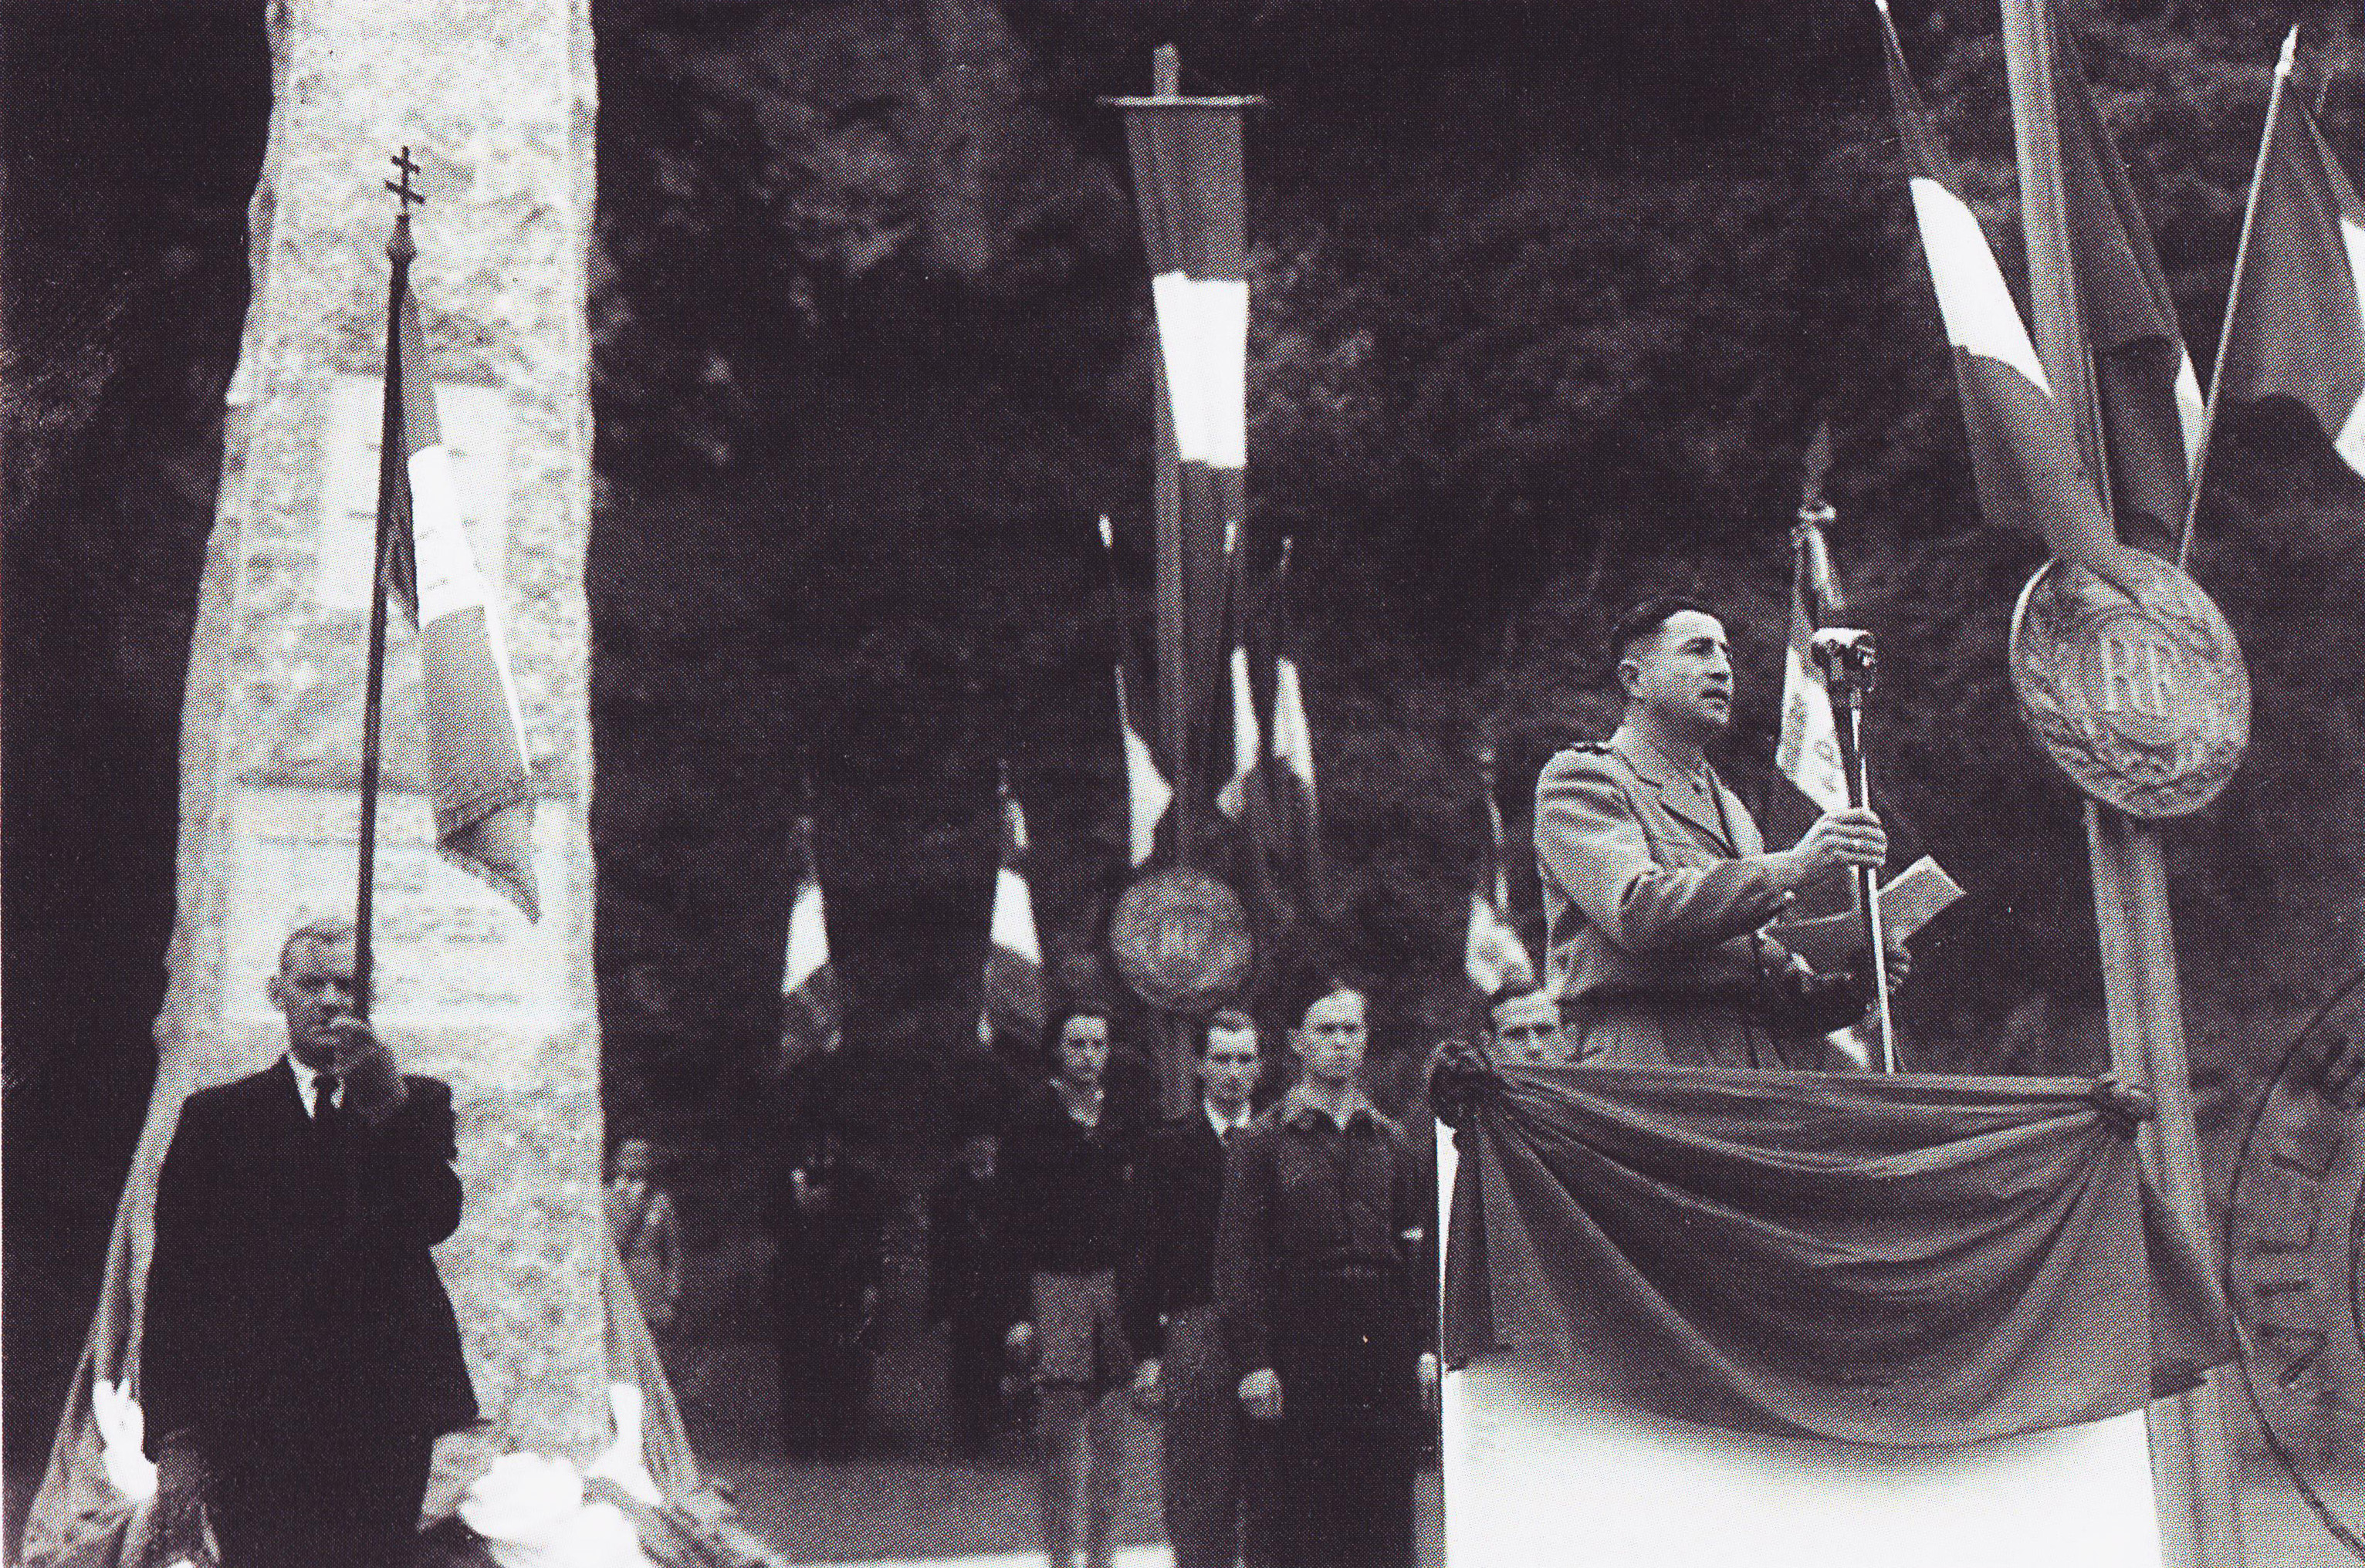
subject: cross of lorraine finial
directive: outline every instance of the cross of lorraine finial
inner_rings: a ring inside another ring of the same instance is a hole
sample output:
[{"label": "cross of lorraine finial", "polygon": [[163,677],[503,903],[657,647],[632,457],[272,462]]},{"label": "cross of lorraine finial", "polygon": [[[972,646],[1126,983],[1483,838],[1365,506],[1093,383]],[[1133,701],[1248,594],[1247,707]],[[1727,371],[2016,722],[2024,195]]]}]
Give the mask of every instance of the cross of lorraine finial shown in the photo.
[{"label": "cross of lorraine finial", "polygon": [[398,155],[389,161],[396,165],[399,173],[399,180],[385,181],[386,189],[398,196],[403,215],[407,217],[412,204],[424,205],[426,197],[411,186],[411,177],[420,172],[420,166],[410,158],[409,146],[405,145]]}]

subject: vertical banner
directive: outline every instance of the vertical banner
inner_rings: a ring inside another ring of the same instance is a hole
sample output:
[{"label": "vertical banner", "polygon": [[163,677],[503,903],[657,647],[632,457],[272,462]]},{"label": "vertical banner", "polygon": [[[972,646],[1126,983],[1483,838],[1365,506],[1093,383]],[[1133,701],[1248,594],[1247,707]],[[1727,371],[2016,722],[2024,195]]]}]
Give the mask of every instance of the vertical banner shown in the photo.
[{"label": "vertical banner", "polygon": [[1190,822],[1209,785],[1213,700],[1223,660],[1221,617],[1227,526],[1243,519],[1249,289],[1246,272],[1242,123],[1249,99],[1160,96],[1115,100],[1125,116],[1136,196],[1149,266],[1172,444],[1179,473],[1179,512],[1171,532],[1177,548],[1159,551],[1158,678],[1168,718],[1164,762]]}]

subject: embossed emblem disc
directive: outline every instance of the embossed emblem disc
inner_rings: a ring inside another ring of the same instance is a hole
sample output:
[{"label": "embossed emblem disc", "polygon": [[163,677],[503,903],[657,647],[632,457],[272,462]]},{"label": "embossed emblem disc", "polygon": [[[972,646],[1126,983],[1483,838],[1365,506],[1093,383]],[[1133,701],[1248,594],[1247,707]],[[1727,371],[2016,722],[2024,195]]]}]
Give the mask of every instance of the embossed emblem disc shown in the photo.
[{"label": "embossed emblem disc", "polygon": [[1205,871],[1181,866],[1162,868],[1138,880],[1120,896],[1111,919],[1110,945],[1119,973],[1143,1000],[1162,1010],[1193,1014],[1211,1011],[1235,996],[1250,977],[1254,952],[1250,929],[1239,902],[1229,888]]},{"label": "embossed emblem disc", "polygon": [[2023,716],[2042,747],[2083,791],[2131,815],[2154,820],[2185,815],[2208,803],[2230,778],[2248,739],[2250,696],[2246,667],[2230,629],[2213,602],[2185,573],[2158,557],[2135,551],[2140,597],[2134,603],[2080,566],[2053,560],[2033,577],[2013,610],[2009,666]]},{"label": "embossed emblem disc", "polygon": [[2332,1536],[2365,1561],[2365,1503],[2353,1485],[2321,1488],[2315,1483],[2342,1454],[2353,1454],[2355,1414],[2365,1403],[2365,1302],[2360,1302],[2360,1187],[2365,1185],[2365,1142],[2359,1107],[2365,1099],[2365,973],[2359,973],[2323,1009],[2284,1054],[2256,1108],[2239,1148],[2227,1209],[2225,1244],[2230,1304],[2242,1330],[2241,1378],[2271,1451]]}]

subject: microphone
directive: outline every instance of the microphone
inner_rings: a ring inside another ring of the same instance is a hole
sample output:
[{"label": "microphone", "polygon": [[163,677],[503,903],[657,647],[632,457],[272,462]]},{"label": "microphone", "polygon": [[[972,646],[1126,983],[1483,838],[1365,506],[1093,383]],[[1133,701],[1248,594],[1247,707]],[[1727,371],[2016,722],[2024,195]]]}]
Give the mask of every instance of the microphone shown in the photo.
[{"label": "microphone", "polygon": [[1855,628],[1833,627],[1818,630],[1810,639],[1810,653],[1826,686],[1838,691],[1861,694],[1871,691],[1877,674],[1877,655],[1872,633]]}]

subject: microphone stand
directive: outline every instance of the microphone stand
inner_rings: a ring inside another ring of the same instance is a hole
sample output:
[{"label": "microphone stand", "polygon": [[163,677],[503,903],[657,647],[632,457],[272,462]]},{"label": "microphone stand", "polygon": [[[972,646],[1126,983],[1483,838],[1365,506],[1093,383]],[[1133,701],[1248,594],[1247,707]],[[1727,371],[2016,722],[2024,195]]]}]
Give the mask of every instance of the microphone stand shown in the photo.
[{"label": "microphone stand", "polygon": [[[1872,684],[1873,674],[1868,645],[1861,662],[1844,656],[1824,661],[1823,677],[1837,711],[1839,738],[1851,807],[1867,808],[1869,797],[1868,767],[1862,742],[1863,699]],[[1877,868],[1855,867],[1857,901],[1873,969],[1882,1072],[1893,1074],[1900,1070],[1887,965]]]}]

